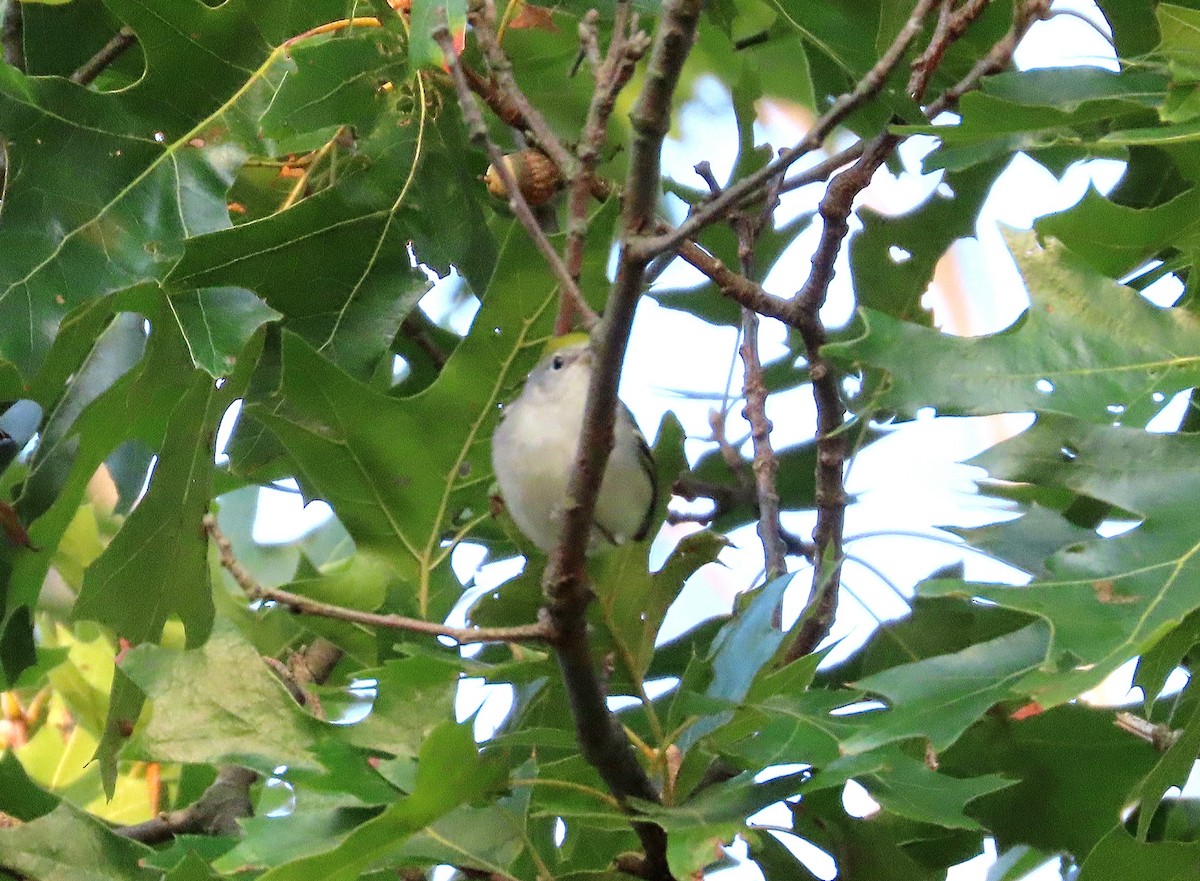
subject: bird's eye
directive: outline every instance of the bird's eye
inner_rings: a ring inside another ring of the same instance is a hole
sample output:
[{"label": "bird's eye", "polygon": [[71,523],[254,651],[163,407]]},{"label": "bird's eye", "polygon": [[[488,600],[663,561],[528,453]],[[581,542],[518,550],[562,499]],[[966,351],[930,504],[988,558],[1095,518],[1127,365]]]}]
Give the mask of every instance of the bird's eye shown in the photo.
[{"label": "bird's eye", "polygon": [[565,364],[565,358],[561,355],[555,355],[551,362],[552,369],[557,370],[561,369]]}]

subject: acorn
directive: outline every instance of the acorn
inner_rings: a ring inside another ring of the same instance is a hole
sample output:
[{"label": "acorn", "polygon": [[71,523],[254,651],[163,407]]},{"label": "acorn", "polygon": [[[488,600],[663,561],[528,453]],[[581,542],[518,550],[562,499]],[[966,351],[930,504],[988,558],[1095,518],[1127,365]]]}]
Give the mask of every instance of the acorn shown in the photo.
[{"label": "acorn", "polygon": [[[540,150],[529,148],[505,155],[503,161],[517,182],[520,191],[527,203],[533,206],[544,204],[556,194],[562,185],[562,179],[555,164]],[[488,168],[483,178],[489,192],[497,198],[508,198],[508,192],[503,179],[493,163]]]}]

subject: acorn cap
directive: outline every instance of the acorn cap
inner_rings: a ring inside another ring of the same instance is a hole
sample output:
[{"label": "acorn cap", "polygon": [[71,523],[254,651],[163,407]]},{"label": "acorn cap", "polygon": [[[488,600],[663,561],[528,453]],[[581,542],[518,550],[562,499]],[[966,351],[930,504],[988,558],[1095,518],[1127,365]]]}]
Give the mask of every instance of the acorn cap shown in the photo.
[{"label": "acorn cap", "polygon": [[[558,170],[550,158],[539,150],[528,148],[504,156],[502,160],[510,171],[527,203],[536,207],[549,201],[558,191],[562,183]],[[503,178],[493,163],[482,178],[489,192],[497,198],[508,198],[509,194]]]}]

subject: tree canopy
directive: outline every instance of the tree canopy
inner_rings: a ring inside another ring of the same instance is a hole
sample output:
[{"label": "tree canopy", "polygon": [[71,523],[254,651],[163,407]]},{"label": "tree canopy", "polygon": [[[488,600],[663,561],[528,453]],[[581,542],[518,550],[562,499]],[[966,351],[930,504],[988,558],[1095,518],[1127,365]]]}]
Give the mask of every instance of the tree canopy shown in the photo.
[{"label": "tree canopy", "polygon": [[[1200,752],[1200,692],[1184,683],[1200,641],[1200,402],[1200,274],[1200,1],[1100,0],[1090,13],[1051,8],[1049,0],[506,0],[5,1],[0,72],[0,774],[0,876],[55,881],[426,878],[437,869],[494,881],[689,879],[733,864],[734,840],[767,880],[817,878],[802,843],[824,850],[842,881],[939,879],[995,842],[991,881],[1017,881],[1052,859],[1080,881],[1193,878],[1200,863],[1200,809],[1182,788]],[[882,626],[844,660],[823,664],[842,593],[848,468],[861,452],[925,410],[946,417],[1032,412],[1032,426],[971,460],[987,473],[978,488],[1017,516],[961,533],[964,544],[1026,573],[1028,583],[977,583],[953,565],[918,584],[907,616]],[[585,557],[634,310],[647,297],[674,316],[738,330],[743,384],[713,412],[711,437],[690,437],[669,413],[653,441],[660,493],[653,524],[695,524],[665,550],[653,537]],[[591,330],[596,365],[559,546],[547,557],[518,532],[495,493],[489,441],[502,409],[554,335]],[[1006,238],[1030,301],[1010,328],[971,338],[939,330],[923,299],[950,247],[973,234],[993,184],[1018,153],[1056,174],[1093,157],[1125,162],[1119,183]],[[689,579],[719,558],[731,530],[755,525],[764,574],[728,611],[663,640],[662,625]],[[717,82],[731,100],[732,173],[663,167],[663,144],[700,84]],[[1087,16],[1111,44],[1118,64],[1017,70],[1012,58],[1027,34],[1055,15]],[[901,170],[898,148],[917,135],[934,140],[921,168],[941,183],[912,212],[891,216],[858,199],[874,178]],[[255,541],[260,488],[288,480],[333,516],[292,542]],[[507,687],[513,705],[485,739],[455,709],[465,681]],[[772,397],[801,390],[816,412],[806,440],[786,443],[766,414]],[[1078,699],[1134,659],[1142,703],[1113,709]],[[768,148],[755,125],[766,107],[788,107],[807,122],[796,143]],[[453,556],[468,545],[487,561],[526,559],[498,588],[455,570]],[[854,292],[854,318],[834,328],[821,317],[836,270]],[[798,241],[814,244],[786,289],[764,282]],[[787,354],[763,363],[758,332],[782,327]],[[679,288],[659,280],[678,261],[699,270],[703,283]],[[804,188],[818,208],[785,220],[779,201]],[[842,799],[853,780],[879,807],[860,817]],[[1171,277],[1182,292],[1167,306],[1142,292]],[[794,511],[814,512],[812,535],[785,528]],[[1161,424],[1171,400],[1187,400],[1181,421]],[[785,825],[747,819],[779,805]]]}]

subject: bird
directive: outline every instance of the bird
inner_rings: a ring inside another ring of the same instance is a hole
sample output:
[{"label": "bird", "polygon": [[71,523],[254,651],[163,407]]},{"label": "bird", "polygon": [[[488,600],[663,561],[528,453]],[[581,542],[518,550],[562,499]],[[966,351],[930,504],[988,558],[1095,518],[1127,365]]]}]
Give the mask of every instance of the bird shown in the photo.
[{"label": "bird", "polygon": [[[558,543],[569,486],[583,424],[584,410],[597,355],[587,342],[573,335],[551,341],[550,350],[528,375],[519,396],[504,407],[492,440],[492,463],[500,497],[519,530],[542,552],[549,554]],[[618,401],[614,426],[614,442],[597,499],[588,555],[629,540],[642,541],[649,532],[658,497],[657,477],[652,452],[627,407]]]}]

